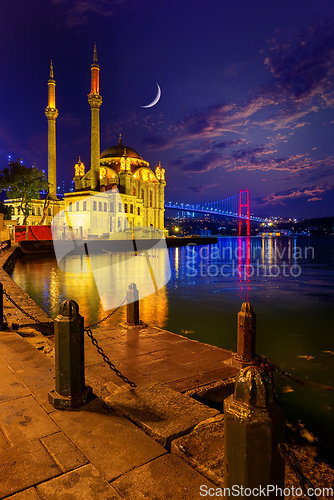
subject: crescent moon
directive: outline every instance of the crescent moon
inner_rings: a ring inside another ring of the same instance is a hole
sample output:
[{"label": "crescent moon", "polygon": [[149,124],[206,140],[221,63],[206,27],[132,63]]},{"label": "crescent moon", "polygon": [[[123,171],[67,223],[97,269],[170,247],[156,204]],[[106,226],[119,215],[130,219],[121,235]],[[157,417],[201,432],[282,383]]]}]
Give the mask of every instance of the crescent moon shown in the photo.
[{"label": "crescent moon", "polygon": [[154,106],[159,100],[161,96],[161,91],[160,87],[157,82],[158,91],[156,96],[154,100],[149,104],[145,106],[140,106],[143,108],[149,108]]}]

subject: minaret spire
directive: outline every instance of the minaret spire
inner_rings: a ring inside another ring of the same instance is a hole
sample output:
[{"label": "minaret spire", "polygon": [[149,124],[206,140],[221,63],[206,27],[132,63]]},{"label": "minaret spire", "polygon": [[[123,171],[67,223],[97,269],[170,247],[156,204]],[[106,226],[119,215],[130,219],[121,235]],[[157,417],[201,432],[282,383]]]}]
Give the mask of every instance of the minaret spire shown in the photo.
[{"label": "minaret spire", "polygon": [[94,45],[93,62],[91,66],[91,91],[87,98],[91,108],[91,190],[95,190],[99,189],[100,161],[100,135],[99,112],[102,102],[102,98],[99,93],[99,73],[100,69],[97,60],[96,42]]},{"label": "minaret spire", "polygon": [[52,60],[51,58],[50,69],[50,79],[54,79],[53,66]]},{"label": "minaret spire", "polygon": [[56,191],[57,187],[56,176],[56,119],[58,115],[58,110],[56,109],[55,98],[55,82],[54,77],[52,60],[51,59],[50,70],[50,74],[48,82],[48,105],[45,110],[45,114],[48,120],[48,180],[50,184],[49,189],[49,195],[50,199],[57,200],[57,195]]}]

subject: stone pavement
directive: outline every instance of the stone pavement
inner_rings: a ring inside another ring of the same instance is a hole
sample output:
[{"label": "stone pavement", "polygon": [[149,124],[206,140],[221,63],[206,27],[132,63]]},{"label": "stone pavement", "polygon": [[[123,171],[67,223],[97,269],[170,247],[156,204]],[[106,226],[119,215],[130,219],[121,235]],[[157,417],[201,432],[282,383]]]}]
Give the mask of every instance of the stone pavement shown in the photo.
[{"label": "stone pavement", "polygon": [[[182,381],[183,387],[197,385],[194,364],[198,352],[211,352],[211,349],[201,350],[194,341],[194,359],[190,356],[189,363],[184,363],[193,342],[156,329],[147,329],[145,333],[128,330],[124,336],[123,329],[112,328],[109,335],[106,328],[95,333],[105,349],[122,368],[128,367],[127,375],[138,383],[138,389],[131,390],[104,365],[89,347],[86,353],[86,381],[92,385],[95,393],[103,392],[111,398],[116,394],[131,394],[141,398],[146,390],[155,395],[155,406],[142,409],[141,428],[123,415],[115,403],[116,414],[110,401],[107,406],[100,396],[78,411],[56,411],[48,402],[48,391],[54,388],[54,359],[42,352],[17,333],[9,330],[0,332],[0,497],[18,500],[57,499],[168,499],[200,499],[199,488],[203,484],[214,488],[212,483],[178,456],[169,452],[169,446],[173,439],[190,431],[198,424],[220,413],[169,387],[175,380]],[[220,357],[214,349],[211,369],[206,370],[202,362],[203,380],[210,381],[214,370],[224,368],[222,357],[227,358],[225,350]],[[170,385],[152,384],[154,376]],[[234,369],[226,365],[230,376]],[[105,380],[109,389],[102,387]],[[96,379],[98,387],[93,384]]]}]

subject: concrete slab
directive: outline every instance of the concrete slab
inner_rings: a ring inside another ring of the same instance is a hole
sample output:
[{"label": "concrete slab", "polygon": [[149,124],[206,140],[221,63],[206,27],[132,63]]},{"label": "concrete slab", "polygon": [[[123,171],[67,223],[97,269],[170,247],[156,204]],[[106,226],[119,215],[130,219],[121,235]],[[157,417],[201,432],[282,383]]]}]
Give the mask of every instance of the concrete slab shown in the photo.
[{"label": "concrete slab", "polygon": [[173,455],[166,455],[149,463],[126,474],[111,483],[122,497],[129,500],[165,500],[169,499],[176,500],[198,500],[204,498],[200,494],[200,486],[204,484],[209,488],[215,487],[212,483],[195,471],[181,459]]},{"label": "concrete slab", "polygon": [[28,489],[23,491],[7,498],[7,500],[40,500],[40,498],[37,493],[35,488],[30,488]]},{"label": "concrete slab", "polygon": [[43,499],[62,500],[91,500],[95,499],[102,500],[122,500],[122,498],[116,491],[101,475],[92,465],[87,465],[52,480],[37,486],[37,490]]},{"label": "concrete slab", "polygon": [[8,373],[1,370],[0,387],[0,403],[11,400],[27,396],[31,394],[29,390],[22,384],[13,372]]},{"label": "concrete slab", "polygon": [[32,440],[10,449],[0,452],[0,465],[1,471],[0,494],[0,499],[10,495],[52,478],[61,473],[59,469],[42,444],[37,440]]},{"label": "concrete slab", "polygon": [[65,435],[63,432],[58,432],[58,433],[47,436],[41,439],[42,443],[45,447],[62,472],[67,472],[83,465],[87,464],[88,460],[78,449]]},{"label": "concrete slab", "polygon": [[218,486],[223,487],[223,473],[224,451],[223,443],[224,437],[224,415],[219,415],[200,424],[189,434],[181,437],[173,441],[171,445],[171,452],[181,457],[192,467],[208,479]]},{"label": "concrete slab", "polygon": [[28,396],[23,398],[9,401],[0,404],[0,424],[3,431],[10,442],[14,445],[19,444],[27,440],[39,438],[60,431],[56,425],[40,407],[32,396]]},{"label": "concrete slab", "polygon": [[142,431],[126,419],[109,410],[102,400],[96,399],[78,411],[72,412],[56,411],[50,415],[66,434],[70,436],[72,441],[105,478],[108,482],[112,480],[134,468],[144,464],[165,453],[165,449],[151,439]]},{"label": "concrete slab", "polygon": [[218,410],[211,409],[185,395],[179,393],[171,389],[165,385],[155,384],[132,389],[118,389],[105,399],[106,403],[117,412],[124,415],[134,422],[146,432],[164,446],[169,446],[171,441],[190,431],[199,423],[218,414]]}]

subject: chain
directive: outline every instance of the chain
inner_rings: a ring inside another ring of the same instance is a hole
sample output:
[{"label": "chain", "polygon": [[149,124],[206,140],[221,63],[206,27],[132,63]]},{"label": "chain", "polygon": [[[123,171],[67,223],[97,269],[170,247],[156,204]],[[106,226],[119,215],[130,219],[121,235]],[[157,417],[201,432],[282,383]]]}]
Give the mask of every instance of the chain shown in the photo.
[{"label": "chain", "polygon": [[3,295],[18,309],[24,314],[28,317],[34,321],[39,324],[43,324],[42,322],[34,317],[30,314],[23,310],[8,294],[4,288],[3,290]]},{"label": "chain", "polygon": [[301,380],[286,372],[282,370],[268,359],[266,356],[259,356],[259,360],[258,360],[257,364],[267,371],[275,371],[301,385],[306,385],[315,387],[319,389],[327,390],[332,391],[334,390],[334,387],[316,383],[304,380]]},{"label": "chain", "polygon": [[121,304],[109,314],[104,318],[91,325],[87,326],[86,329],[90,329],[95,326],[96,326],[110,318],[113,314],[114,314],[123,306],[127,299],[127,297],[125,297],[125,298]]},{"label": "chain", "polygon": [[309,495],[309,489],[315,491],[314,485],[312,483],[303,473],[301,470],[299,461],[297,457],[293,451],[289,447],[286,443],[281,443],[277,446],[282,456],[285,460],[289,466],[292,471],[296,474],[299,480],[302,489],[304,493],[308,498],[312,500],[317,499],[317,497],[314,493]]},{"label": "chain", "polygon": [[98,353],[102,356],[104,361],[110,368],[113,372],[125,382],[129,384],[129,385],[134,388],[138,386],[135,383],[130,381],[127,377],[122,374],[110,360],[108,356],[104,353],[103,349],[99,346],[97,339],[94,337],[90,327],[88,327],[84,329],[84,330],[90,338],[92,342],[92,343],[97,349]]}]

